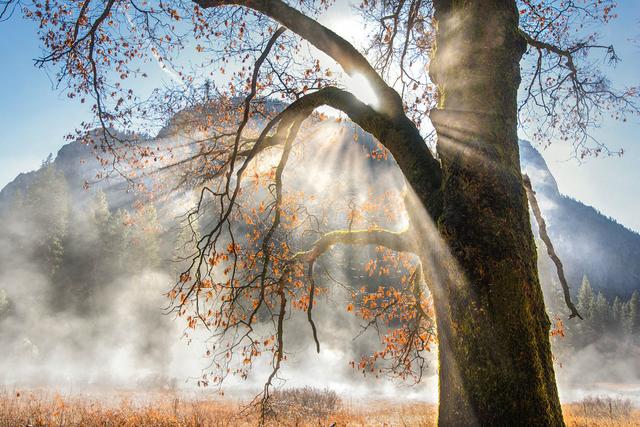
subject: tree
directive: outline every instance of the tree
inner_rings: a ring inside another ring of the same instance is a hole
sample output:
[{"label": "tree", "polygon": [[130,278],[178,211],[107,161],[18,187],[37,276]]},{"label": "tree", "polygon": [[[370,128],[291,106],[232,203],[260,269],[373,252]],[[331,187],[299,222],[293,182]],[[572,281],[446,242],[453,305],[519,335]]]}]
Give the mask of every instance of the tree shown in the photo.
[{"label": "tree", "polygon": [[595,328],[598,333],[601,334],[609,329],[610,323],[610,307],[608,302],[602,293],[599,291],[595,299],[594,310],[594,315],[592,319]]},{"label": "tree", "polygon": [[616,296],[612,304],[612,317],[614,328],[614,330],[617,335],[621,335],[624,331],[624,306],[622,302],[618,296]]},{"label": "tree", "polygon": [[69,221],[69,196],[68,185],[64,175],[53,163],[50,154],[37,172],[33,181],[28,186],[21,207],[22,211],[19,218],[27,221],[29,244],[34,252],[35,258],[40,260],[40,264],[49,276],[53,276],[61,264],[64,252],[64,239],[68,231]]},{"label": "tree", "polygon": [[156,207],[151,204],[137,203],[135,207],[135,212],[133,216],[133,227],[131,239],[130,259],[128,263],[128,267],[132,272],[141,271],[145,269],[152,269],[158,267],[160,263],[160,246],[159,237],[161,229],[158,219]]},{"label": "tree", "polygon": [[108,221],[111,214],[107,197],[104,191],[100,189],[97,189],[89,208],[91,221],[93,228],[104,229]]},{"label": "tree", "polygon": [[[151,121],[153,113],[182,111],[179,132],[201,135],[186,142],[191,155],[170,165],[188,171],[177,183],[197,187],[201,195],[191,217],[209,216],[190,263],[170,294],[190,326],[205,325],[222,344],[211,353],[222,374],[210,379],[215,382],[224,377],[236,353],[244,363],[236,372],[244,376],[253,359],[262,353],[273,354],[273,370],[266,383],[262,403],[268,403],[269,390],[285,356],[284,326],[288,311],[298,308],[307,314],[317,349],[321,347],[311,311],[323,289],[314,281],[314,266],[319,257],[336,244],[384,246],[407,271],[399,287],[361,294],[355,312],[373,325],[381,319],[391,324],[384,349],[369,362],[390,362],[390,370],[403,376],[423,366],[420,355],[433,339],[430,309],[434,309],[438,335],[440,394],[439,421],[441,425],[506,425],[518,420],[527,425],[563,425],[548,337],[550,328],[536,271],[536,255],[518,157],[517,130],[519,110],[533,119],[542,110],[541,128],[573,141],[578,155],[607,151],[588,135],[595,116],[610,110],[621,117],[637,112],[635,88],[617,91],[585,60],[589,52],[603,50],[607,60],[617,60],[614,49],[573,28],[611,19],[611,2],[595,0],[584,3],[522,0],[460,1],[362,1],[362,12],[377,28],[368,51],[371,62],[350,43],[312,18],[331,2],[298,0],[297,8],[279,0],[164,2],[157,6],[122,0],[86,1],[74,6],[60,0],[25,8],[25,14],[40,23],[47,53],[38,64],[60,64],[60,79],[69,83],[71,96],[91,96],[103,137],[93,145],[134,164],[162,163],[159,148],[133,142],[134,138],[117,138],[111,127],[138,127],[140,118]],[[382,145],[370,155],[393,158],[407,183],[403,200],[410,228],[398,231],[349,221],[346,230],[323,230],[324,223],[287,190],[284,175],[295,148],[309,129],[314,110],[323,105],[340,110]],[[214,64],[221,76],[229,72],[228,85],[212,104],[197,101],[203,91],[175,87],[143,104],[122,81],[143,73],[133,64],[149,53],[186,86],[197,83],[197,76],[184,73],[175,56],[192,34],[196,52],[207,54],[206,71]],[[339,86],[338,76],[301,52],[301,39],[333,59],[348,74],[366,79],[380,100],[375,109]],[[535,56],[521,103],[518,99],[521,58],[526,51]],[[251,182],[266,193],[267,203],[253,207],[246,193]],[[279,152],[275,166],[264,171],[255,165],[266,150]],[[437,136],[436,153],[431,151],[421,131],[429,119]],[[262,337],[255,324],[268,318],[273,329]],[[291,102],[284,109],[271,107],[272,94]],[[127,180],[133,179],[126,169],[112,168]],[[423,284],[429,287],[433,305],[427,299]]]},{"label": "tree", "polygon": [[587,318],[593,317],[593,313],[595,308],[595,296],[588,277],[584,274],[582,282],[581,287],[578,293],[578,308],[583,315]]},{"label": "tree", "polygon": [[0,289],[0,321],[4,320],[5,318],[8,314],[10,307],[10,302],[8,298],[4,289]]},{"label": "tree", "polygon": [[596,334],[594,327],[594,320],[596,316],[596,297],[589,280],[587,276],[584,274],[581,286],[578,292],[577,308],[584,318],[586,320],[578,325],[578,334],[574,337],[578,342],[575,344],[582,347],[594,341]]},{"label": "tree", "polygon": [[640,297],[637,291],[634,291],[630,299],[627,303],[628,306],[627,311],[627,330],[629,334],[633,335],[637,334],[640,330]]}]

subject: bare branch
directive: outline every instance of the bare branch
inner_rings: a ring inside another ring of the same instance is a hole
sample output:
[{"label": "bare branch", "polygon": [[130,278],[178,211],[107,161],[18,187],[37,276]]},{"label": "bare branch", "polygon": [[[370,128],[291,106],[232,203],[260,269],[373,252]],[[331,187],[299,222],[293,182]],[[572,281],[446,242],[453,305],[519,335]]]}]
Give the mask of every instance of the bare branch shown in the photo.
[{"label": "bare branch", "polygon": [[0,22],[3,22],[11,18],[15,10],[19,4],[19,0],[0,0]]},{"label": "bare branch", "polygon": [[[269,54],[278,37],[286,31],[285,27],[281,27],[273,33],[262,53],[258,58],[255,64],[252,76],[250,93],[245,98],[244,112],[242,120],[238,127],[235,141],[229,167],[229,177],[233,172],[236,158],[239,148],[243,130],[248,122],[250,114],[251,101],[255,97],[257,88],[258,78],[261,66]],[[228,184],[231,182],[228,179]]]},{"label": "bare branch", "polygon": [[314,278],[313,277],[313,270],[315,263],[314,261],[310,261],[307,273],[307,278],[310,284],[309,295],[309,300],[307,310],[307,319],[311,326],[312,330],[313,337],[316,344],[316,349],[319,354],[320,351],[320,345],[317,333],[317,329],[312,317],[312,311],[314,302],[315,290],[316,287]]},{"label": "bare branch", "polygon": [[591,154],[622,154],[622,151],[612,152],[607,145],[597,140],[591,133],[604,113],[609,112],[614,118],[625,121],[627,116],[640,114],[640,106],[638,102],[638,88],[632,87],[619,90],[612,87],[611,83],[601,72],[586,61],[590,53],[595,50],[604,51],[604,59],[611,64],[617,63],[620,59],[611,45],[599,44],[593,34],[581,40],[573,41],[537,38],[521,28],[518,33],[536,55],[535,63],[530,71],[523,74],[531,80],[525,85],[525,94],[519,108],[521,114],[526,107],[533,115],[524,120],[538,122],[539,126],[533,137],[549,143],[556,137],[555,131],[559,131],[558,139],[572,141],[576,157],[581,158]]},{"label": "bare branch", "polygon": [[552,243],[546,229],[546,224],[543,217],[530,181],[529,177],[525,174],[523,178],[524,185],[526,190],[528,199],[539,227],[539,233],[541,238],[545,244],[548,254],[556,266],[557,272],[564,294],[565,303],[571,312],[569,319],[576,317],[583,319],[572,302],[569,286],[566,279],[562,263],[555,251]]}]

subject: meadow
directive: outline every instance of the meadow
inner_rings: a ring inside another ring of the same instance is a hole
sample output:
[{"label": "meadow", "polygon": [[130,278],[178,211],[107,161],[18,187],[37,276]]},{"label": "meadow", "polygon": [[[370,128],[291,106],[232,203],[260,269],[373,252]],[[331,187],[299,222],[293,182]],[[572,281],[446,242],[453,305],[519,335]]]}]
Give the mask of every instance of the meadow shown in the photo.
[{"label": "meadow", "polygon": [[[167,392],[142,393],[129,391],[98,393],[58,393],[47,390],[31,390],[4,390],[0,392],[0,426],[157,426],[161,427],[178,426],[253,426],[259,424],[259,415],[248,408],[246,402],[224,397],[208,398],[192,398]],[[294,389],[276,393],[267,425],[294,426],[436,426],[436,405],[425,403],[400,403],[388,401],[365,401],[340,398],[331,390]],[[640,426],[640,410],[628,400],[605,397],[590,397],[578,402],[563,405],[566,424],[570,427],[615,427]]]}]

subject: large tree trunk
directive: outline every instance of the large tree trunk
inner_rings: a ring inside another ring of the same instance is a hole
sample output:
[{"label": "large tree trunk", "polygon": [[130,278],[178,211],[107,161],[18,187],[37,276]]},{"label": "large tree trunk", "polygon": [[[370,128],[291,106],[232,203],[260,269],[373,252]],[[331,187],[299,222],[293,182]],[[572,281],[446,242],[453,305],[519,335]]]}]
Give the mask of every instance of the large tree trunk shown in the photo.
[{"label": "large tree trunk", "polygon": [[440,282],[433,286],[439,341],[440,404],[439,421],[440,426],[505,425],[557,426],[563,423],[555,381],[549,338],[550,323],[545,310],[536,268],[536,255],[519,163],[517,136],[517,91],[520,81],[519,62],[526,46],[518,36],[518,13],[514,0],[435,0],[437,26],[437,45],[430,72],[440,91],[441,105],[431,115],[438,135],[438,151],[442,164],[442,204],[437,223],[455,261],[447,265],[448,274],[432,279]]}]

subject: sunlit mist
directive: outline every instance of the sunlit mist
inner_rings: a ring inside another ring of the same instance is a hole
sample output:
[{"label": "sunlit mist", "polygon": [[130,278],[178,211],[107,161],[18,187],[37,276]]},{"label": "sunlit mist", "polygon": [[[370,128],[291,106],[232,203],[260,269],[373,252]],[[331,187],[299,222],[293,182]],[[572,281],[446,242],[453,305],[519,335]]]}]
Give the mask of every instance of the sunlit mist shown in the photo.
[{"label": "sunlit mist", "polygon": [[354,73],[353,75],[345,77],[345,84],[347,89],[361,101],[375,109],[379,106],[379,100],[377,95],[373,89],[370,83],[365,76],[359,73]]}]

